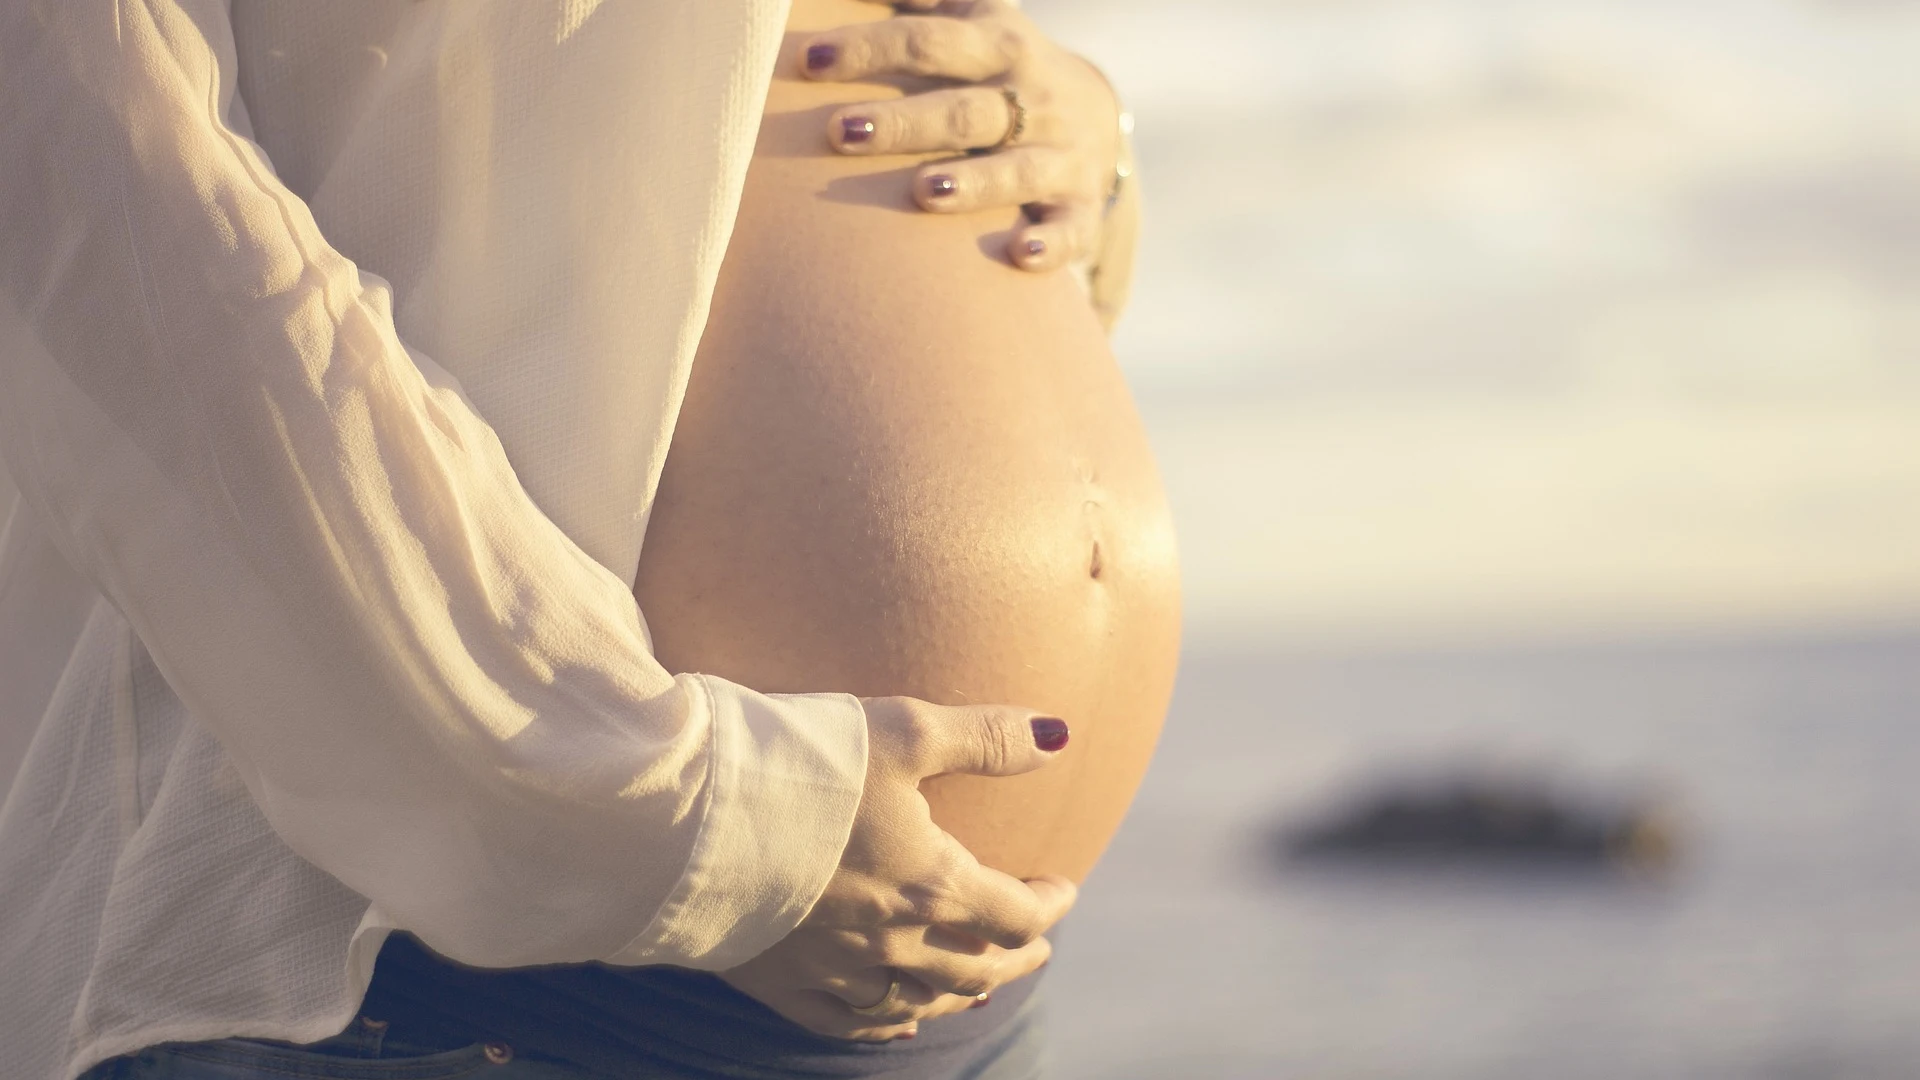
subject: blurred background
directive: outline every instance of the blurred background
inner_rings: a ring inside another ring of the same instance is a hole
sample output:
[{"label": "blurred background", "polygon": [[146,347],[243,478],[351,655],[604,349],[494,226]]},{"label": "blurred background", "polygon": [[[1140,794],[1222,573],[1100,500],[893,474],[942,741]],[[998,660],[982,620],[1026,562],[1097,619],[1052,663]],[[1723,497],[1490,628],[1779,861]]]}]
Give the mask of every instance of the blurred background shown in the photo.
[{"label": "blurred background", "polygon": [[[1162,464],[1182,535],[1189,640],[1163,748],[1133,813],[1062,935],[1053,980],[1061,1077],[1823,1078],[1920,1077],[1920,2],[1893,0],[1026,0],[1040,24],[1105,66],[1134,107],[1149,219],[1135,304],[1116,339]],[[1653,822],[1672,858],[1299,857],[1280,841],[1398,790],[1403,809],[1438,791],[1491,791],[1551,818]]]}]

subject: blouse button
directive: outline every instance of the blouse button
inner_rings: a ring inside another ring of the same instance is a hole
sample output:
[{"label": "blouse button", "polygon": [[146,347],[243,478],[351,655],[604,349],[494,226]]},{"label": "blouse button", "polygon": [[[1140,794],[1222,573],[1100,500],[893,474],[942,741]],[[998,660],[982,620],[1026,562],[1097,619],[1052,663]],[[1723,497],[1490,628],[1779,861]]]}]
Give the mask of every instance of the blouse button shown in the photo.
[{"label": "blouse button", "polygon": [[483,1045],[483,1052],[487,1061],[496,1065],[506,1064],[513,1060],[513,1051],[510,1045],[498,1042],[490,1042]]}]

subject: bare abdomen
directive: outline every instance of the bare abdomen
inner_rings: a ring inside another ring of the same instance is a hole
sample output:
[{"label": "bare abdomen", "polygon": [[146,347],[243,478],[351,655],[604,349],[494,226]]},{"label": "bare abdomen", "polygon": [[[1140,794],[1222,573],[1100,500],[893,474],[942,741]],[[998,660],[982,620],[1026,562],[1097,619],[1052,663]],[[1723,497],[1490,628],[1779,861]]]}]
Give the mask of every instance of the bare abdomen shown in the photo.
[{"label": "bare abdomen", "polygon": [[[1067,277],[1023,275],[983,252],[981,237],[1009,224],[1010,212],[974,218],[929,217],[906,209],[907,159],[855,160],[825,156],[821,132],[832,104],[889,95],[881,87],[828,87],[794,81],[778,75],[739,219],[653,511],[635,590],[669,669],[710,672],[769,692],[831,691],[1033,706],[1069,720],[1071,747],[1046,771],[1016,779],[942,778],[926,785],[937,819],[987,863],[1024,877],[1049,871],[1082,878],[1119,824],[1151,754],[1173,681],[1178,635],[1176,566],[1167,509],[1137,415],[1088,305]],[[871,4],[800,0],[795,25],[830,25],[872,15]]]}]

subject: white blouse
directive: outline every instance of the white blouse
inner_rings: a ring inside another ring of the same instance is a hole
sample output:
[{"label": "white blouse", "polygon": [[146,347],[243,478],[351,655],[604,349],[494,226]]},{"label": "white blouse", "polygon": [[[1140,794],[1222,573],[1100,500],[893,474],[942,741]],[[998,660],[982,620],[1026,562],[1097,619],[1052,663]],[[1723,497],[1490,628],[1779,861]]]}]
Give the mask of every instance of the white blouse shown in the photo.
[{"label": "white blouse", "polygon": [[486,967],[589,960],[728,968],[785,936],[820,894],[843,848],[865,776],[865,716],[848,695],[764,695],[710,676],[669,674],[655,659],[630,587],[655,489],[729,233],[786,15],[782,0],[0,0],[0,453],[19,493],[0,543],[0,752],[34,734],[0,817],[0,1039],[10,1080],[65,1080],[98,1060],[162,1041],[247,1035],[309,1042],[351,1021],[386,930],[405,927],[451,958]]}]

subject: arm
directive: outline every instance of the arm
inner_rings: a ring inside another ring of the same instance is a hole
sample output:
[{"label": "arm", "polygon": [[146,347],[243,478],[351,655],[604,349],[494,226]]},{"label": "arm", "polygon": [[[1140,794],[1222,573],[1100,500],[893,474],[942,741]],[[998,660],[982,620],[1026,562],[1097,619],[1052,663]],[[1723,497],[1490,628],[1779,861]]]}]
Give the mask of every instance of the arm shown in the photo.
[{"label": "arm", "polygon": [[[221,2],[107,4],[8,4],[0,19],[0,375],[0,457],[62,552],[129,618],[192,713],[221,739],[252,796],[286,842],[452,958],[490,966],[591,959],[728,967],[756,954],[801,920],[836,870],[863,790],[867,723],[859,702],[840,695],[768,697],[713,678],[670,675],[653,660],[627,585],[581,552],[527,499],[490,428],[394,332],[387,288],[334,252],[254,147],[230,130],[234,57]],[[761,839],[768,821],[779,821],[779,844]]]}]

